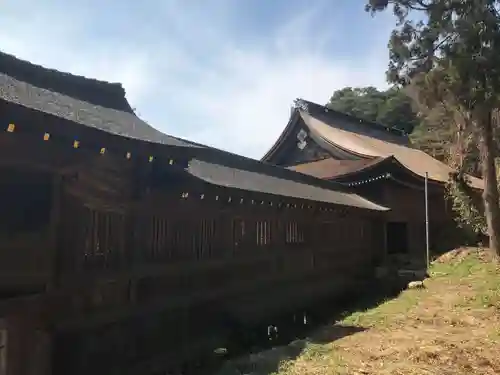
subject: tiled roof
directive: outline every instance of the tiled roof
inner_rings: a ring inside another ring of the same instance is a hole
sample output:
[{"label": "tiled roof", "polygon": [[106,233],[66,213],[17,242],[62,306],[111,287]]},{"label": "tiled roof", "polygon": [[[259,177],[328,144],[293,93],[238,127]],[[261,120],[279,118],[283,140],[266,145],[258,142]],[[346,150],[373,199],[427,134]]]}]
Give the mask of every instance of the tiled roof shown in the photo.
[{"label": "tiled roof", "polygon": [[[334,123],[326,123],[324,119],[320,120],[308,113],[300,110],[300,115],[304,122],[310,130],[319,136],[324,140],[336,146],[349,151],[357,155],[368,158],[385,158],[393,156],[398,161],[406,168],[419,176],[424,177],[427,172],[430,179],[438,182],[445,183],[449,180],[449,175],[453,172],[452,168],[422,151],[405,145],[389,142],[379,139],[337,128]],[[470,178],[472,186],[479,189],[483,189],[484,185],[482,180],[471,176]]]},{"label": "tiled roof", "polygon": [[239,169],[228,167],[199,160],[193,159],[187,169],[188,173],[209,183],[221,186],[259,192],[276,195],[310,200],[341,205],[381,211],[387,211],[388,209],[384,207],[367,200],[356,194],[337,191],[299,182]]},{"label": "tiled roof", "polygon": [[132,113],[132,109],[125,97],[125,91],[123,87],[120,83],[110,83],[48,68],[20,59],[6,53],[0,52],[0,72],[8,75],[16,80],[29,83],[34,86],[58,93],[83,101],[104,107]]},{"label": "tiled roof", "polygon": [[[145,141],[176,146],[199,147],[199,145],[164,134],[137,117],[130,108],[124,96],[125,92],[120,85],[106,83],[55,71],[20,60],[0,52],[0,99],[4,101],[22,106],[67,120],[110,133]],[[79,98],[103,98],[103,100],[86,101]],[[53,87],[59,88],[64,92],[72,93],[72,96],[56,91]],[[100,93],[101,88],[105,93]],[[85,94],[85,89],[90,92]]]}]

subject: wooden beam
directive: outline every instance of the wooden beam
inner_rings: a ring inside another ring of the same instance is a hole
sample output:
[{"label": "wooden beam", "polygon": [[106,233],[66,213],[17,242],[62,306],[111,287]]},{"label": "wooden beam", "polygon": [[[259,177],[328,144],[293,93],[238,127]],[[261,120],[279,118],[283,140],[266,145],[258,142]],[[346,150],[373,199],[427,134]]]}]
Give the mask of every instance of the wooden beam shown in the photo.
[{"label": "wooden beam", "polygon": [[56,170],[68,165],[72,165],[79,156],[70,149],[66,151],[52,144],[48,141],[44,142],[42,138],[39,140],[25,134],[7,133],[0,133],[0,165],[24,166],[39,169],[52,170]]}]

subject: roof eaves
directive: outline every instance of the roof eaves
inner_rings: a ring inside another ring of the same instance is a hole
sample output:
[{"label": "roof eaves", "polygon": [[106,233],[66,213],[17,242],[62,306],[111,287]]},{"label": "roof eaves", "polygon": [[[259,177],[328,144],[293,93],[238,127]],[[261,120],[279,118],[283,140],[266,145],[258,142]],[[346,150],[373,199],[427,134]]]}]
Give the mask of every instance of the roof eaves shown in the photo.
[{"label": "roof eaves", "polygon": [[338,178],[343,178],[348,177],[355,176],[361,173],[365,173],[383,164],[388,163],[392,160],[395,159],[392,155],[388,157],[378,157],[373,159],[368,163],[363,166],[360,167],[350,171],[346,171],[345,173],[335,175],[330,178],[333,181]]},{"label": "roof eaves", "polygon": [[[389,208],[379,205],[351,192],[340,191],[332,189],[327,189],[316,185],[303,183],[277,176],[262,174],[242,169],[232,168],[224,165],[207,162],[199,159],[191,159],[187,172],[196,177],[208,183],[224,187],[257,192],[279,196],[287,196],[291,198],[303,199],[307,200],[354,207],[371,210],[380,211],[388,211]],[[317,179],[319,183],[323,180]]]},{"label": "roof eaves", "polygon": [[377,158],[365,160],[366,159],[352,160],[339,160],[332,158],[328,158],[326,159],[299,164],[288,168],[297,172],[328,180],[334,182],[344,183],[336,180],[336,178],[341,180],[345,176],[356,175],[363,173],[380,165],[381,162],[389,158]]},{"label": "roof eaves", "polygon": [[279,148],[285,141],[294,127],[296,123],[300,118],[299,112],[297,108],[293,108],[287,124],[282,132],[278,138],[275,142],[260,160],[260,161],[264,162],[268,162],[268,160],[272,158]]}]

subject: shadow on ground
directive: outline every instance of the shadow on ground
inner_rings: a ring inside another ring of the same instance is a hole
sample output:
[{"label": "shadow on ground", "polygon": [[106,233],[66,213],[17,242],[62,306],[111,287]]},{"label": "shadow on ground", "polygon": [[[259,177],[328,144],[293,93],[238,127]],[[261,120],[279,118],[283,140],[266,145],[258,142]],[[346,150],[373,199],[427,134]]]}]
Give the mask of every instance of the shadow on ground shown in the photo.
[{"label": "shadow on ground", "polygon": [[245,356],[229,360],[216,371],[212,374],[219,375],[269,375],[278,371],[282,362],[292,360],[298,357],[312,343],[322,343],[331,342],[346,336],[348,336],[364,330],[363,328],[351,326],[334,325],[307,339],[297,339],[285,345],[276,346],[269,349],[254,353],[251,353]]},{"label": "shadow on ground", "polygon": [[333,325],[324,327],[319,331],[314,333],[307,341],[317,344],[324,344],[329,343],[348,336],[364,331],[366,329],[361,327],[344,325],[335,324]]},{"label": "shadow on ground", "polygon": [[248,346],[244,352],[232,357],[230,353],[221,366],[217,366],[215,371],[208,371],[204,373],[216,375],[269,375],[278,371],[282,362],[295,359],[315,344],[325,344],[364,331],[363,327],[344,325],[337,323],[345,317],[353,313],[373,308],[390,299],[397,297],[403,288],[381,286],[370,290],[376,289],[377,293],[357,293],[327,301],[308,308],[303,311],[307,318],[307,324],[290,327],[287,323],[286,317],[277,317],[269,323],[278,327],[278,336],[271,339],[262,337],[260,342],[254,341]]}]

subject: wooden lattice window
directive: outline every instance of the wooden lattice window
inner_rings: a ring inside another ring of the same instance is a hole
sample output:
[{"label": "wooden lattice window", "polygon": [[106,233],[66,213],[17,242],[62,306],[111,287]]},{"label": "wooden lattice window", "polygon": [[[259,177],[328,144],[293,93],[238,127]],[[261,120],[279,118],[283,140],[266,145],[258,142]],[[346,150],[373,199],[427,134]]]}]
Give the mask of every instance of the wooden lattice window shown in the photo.
[{"label": "wooden lattice window", "polygon": [[296,222],[289,222],[286,227],[285,238],[285,242],[288,244],[292,244],[296,243],[297,233],[298,229],[297,224]]},{"label": "wooden lattice window", "polygon": [[256,223],[256,240],[258,246],[262,246],[269,245],[271,241],[271,225],[269,221],[259,221],[257,222]]},{"label": "wooden lattice window", "polygon": [[164,218],[154,216],[150,218],[145,241],[147,245],[145,251],[147,252],[146,257],[151,260],[163,260],[172,256],[170,254],[172,235],[172,229],[170,223]]},{"label": "wooden lattice window", "polygon": [[305,242],[305,230],[306,228],[304,224],[302,223],[301,223],[297,225],[297,242],[300,244],[304,244]]},{"label": "wooden lattice window", "polygon": [[196,256],[194,250],[196,245],[196,241],[194,233],[198,233],[199,229],[199,224],[190,220],[182,220],[178,221],[174,221],[173,246],[172,248],[173,252],[173,257],[175,260],[186,259],[191,259]]},{"label": "wooden lattice window", "polygon": [[90,263],[97,261],[106,263],[115,261],[123,255],[124,249],[125,219],[121,213],[102,211],[86,208],[87,220],[85,230],[84,261]]},{"label": "wooden lattice window", "polygon": [[303,229],[297,222],[289,222],[286,227],[285,236],[285,242],[288,244],[301,244],[305,242],[304,230]]},{"label": "wooden lattice window", "polygon": [[241,219],[237,219],[233,220],[233,239],[234,249],[238,249],[245,245],[244,244],[245,238],[247,232],[246,225],[245,221]]},{"label": "wooden lattice window", "polygon": [[215,224],[215,220],[211,219],[206,220],[201,220],[198,226],[196,234],[194,237],[194,250],[198,259],[206,258],[210,258],[212,254],[213,247],[215,239],[215,232],[216,228]]}]

